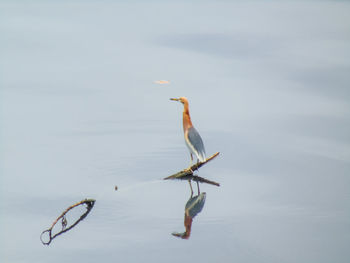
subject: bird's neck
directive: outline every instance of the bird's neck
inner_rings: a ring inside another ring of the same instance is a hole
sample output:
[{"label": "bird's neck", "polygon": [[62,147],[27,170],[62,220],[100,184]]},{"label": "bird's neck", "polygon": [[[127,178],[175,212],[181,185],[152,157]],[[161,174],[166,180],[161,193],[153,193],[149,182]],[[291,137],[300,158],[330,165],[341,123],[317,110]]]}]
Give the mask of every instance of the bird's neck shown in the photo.
[{"label": "bird's neck", "polygon": [[189,108],[187,104],[184,105],[183,118],[183,127],[184,131],[188,130],[189,128],[193,126],[191,120],[189,110]]}]

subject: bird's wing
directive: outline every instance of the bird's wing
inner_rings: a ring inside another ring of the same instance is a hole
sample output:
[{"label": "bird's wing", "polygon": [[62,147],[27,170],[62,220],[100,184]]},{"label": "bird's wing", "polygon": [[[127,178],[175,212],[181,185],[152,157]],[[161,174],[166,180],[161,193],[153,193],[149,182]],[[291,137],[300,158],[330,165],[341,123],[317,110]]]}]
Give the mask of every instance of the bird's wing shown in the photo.
[{"label": "bird's wing", "polygon": [[193,127],[191,127],[188,131],[187,135],[191,148],[194,149],[198,153],[200,161],[205,161],[206,157],[204,145],[202,139],[197,130]]}]

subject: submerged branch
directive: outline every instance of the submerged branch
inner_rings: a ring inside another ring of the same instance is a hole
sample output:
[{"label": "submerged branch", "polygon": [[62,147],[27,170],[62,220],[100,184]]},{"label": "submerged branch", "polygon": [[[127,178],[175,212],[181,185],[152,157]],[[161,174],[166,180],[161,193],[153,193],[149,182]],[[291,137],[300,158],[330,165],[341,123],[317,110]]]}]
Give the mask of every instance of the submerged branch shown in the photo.
[{"label": "submerged branch", "polygon": [[[41,237],[40,235],[41,242],[45,245],[49,245],[53,239],[62,234],[68,231],[74,227],[87,216],[93,207],[96,200],[92,199],[85,199],[69,207],[55,220],[50,228],[42,232]],[[86,206],[86,211],[71,225],[67,228],[68,223],[66,218],[66,214],[72,209],[85,204]],[[59,220],[61,220],[62,230],[57,233],[53,235],[52,234],[52,230]],[[46,234],[44,233],[48,233],[49,237],[49,241],[44,241],[43,238],[43,234]]]}]

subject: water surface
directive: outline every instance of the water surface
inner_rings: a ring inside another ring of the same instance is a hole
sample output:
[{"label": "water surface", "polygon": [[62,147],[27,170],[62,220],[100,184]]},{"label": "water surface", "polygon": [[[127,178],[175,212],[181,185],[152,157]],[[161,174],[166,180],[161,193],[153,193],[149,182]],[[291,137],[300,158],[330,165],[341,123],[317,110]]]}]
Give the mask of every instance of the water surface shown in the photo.
[{"label": "water surface", "polygon": [[[102,1],[1,1],[1,21],[0,100],[1,104],[0,257],[3,262],[141,262],[215,262],[348,262],[349,227],[350,113],[349,101],[350,37],[349,3],[344,1],[207,1],[203,2],[159,1],[142,2]],[[184,231],[185,206],[190,197],[188,183],[184,181],[165,181],[161,179],[188,166],[190,160],[182,135],[181,106],[168,98],[188,96],[193,123],[203,138],[208,155],[220,151],[221,155],[200,170],[199,175],[221,183],[220,187],[202,184],[201,191],[206,193],[205,203],[200,213],[193,218],[190,239],[175,238],[171,233]],[[48,247],[41,244],[39,237],[67,207],[86,198],[96,199],[96,204],[87,217],[72,230],[56,238]],[[171,80],[169,85],[158,85],[153,80]]]}]

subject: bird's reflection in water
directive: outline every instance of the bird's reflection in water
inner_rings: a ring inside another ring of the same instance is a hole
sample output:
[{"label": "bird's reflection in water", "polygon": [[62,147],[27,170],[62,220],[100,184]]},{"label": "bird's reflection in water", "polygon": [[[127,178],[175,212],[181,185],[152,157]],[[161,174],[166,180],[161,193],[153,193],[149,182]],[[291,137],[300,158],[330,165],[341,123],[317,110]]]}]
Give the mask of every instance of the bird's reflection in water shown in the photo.
[{"label": "bird's reflection in water", "polygon": [[[183,239],[189,239],[189,238],[191,234],[191,230],[193,219],[197,214],[201,212],[204,206],[206,198],[206,192],[200,193],[200,192],[199,186],[197,181],[197,187],[198,191],[196,196],[193,196],[192,186],[191,189],[191,195],[185,206],[185,213],[184,220],[185,232],[181,233],[175,232],[171,234],[174,236],[179,237]],[[191,182],[190,185],[191,187]]]}]

